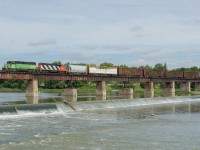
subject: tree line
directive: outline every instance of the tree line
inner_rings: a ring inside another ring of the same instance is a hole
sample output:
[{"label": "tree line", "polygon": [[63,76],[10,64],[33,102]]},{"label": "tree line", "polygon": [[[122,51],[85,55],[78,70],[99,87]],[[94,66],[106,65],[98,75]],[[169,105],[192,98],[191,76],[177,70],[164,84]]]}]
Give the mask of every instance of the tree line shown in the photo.
[{"label": "tree line", "polygon": [[[56,81],[51,80],[47,81],[39,81],[38,86],[45,89],[62,89],[66,87],[67,86],[72,86],[76,88],[79,88],[83,86],[87,86],[89,82],[85,81],[72,81],[74,82],[68,81]],[[167,65],[166,63],[162,64],[163,63],[158,63],[153,66],[153,67],[148,65],[144,66],[134,67],[135,66],[130,67],[124,64],[116,66],[114,64],[107,62],[105,62],[100,64],[100,67],[104,68],[109,67],[113,67],[132,68],[142,68],[146,69],[159,70],[159,71],[164,70],[168,70]],[[17,88],[23,90],[25,90],[27,86],[27,81],[25,80],[0,80],[0,88],[13,88],[11,89]],[[200,68],[199,68],[195,66],[194,67],[188,68],[181,68],[173,69],[173,71],[189,71],[194,72],[192,71],[199,72],[200,72]],[[80,63],[78,64],[73,64],[76,65],[82,65],[97,66],[94,64],[90,64]],[[52,63],[54,64],[61,64],[60,60],[55,62]],[[141,82],[141,87],[144,88],[144,84],[142,83]],[[65,63],[65,65],[68,65],[70,63]],[[114,83],[117,87],[117,85],[114,81]],[[123,82],[121,85],[123,86]],[[179,86],[178,84],[175,86]]]}]

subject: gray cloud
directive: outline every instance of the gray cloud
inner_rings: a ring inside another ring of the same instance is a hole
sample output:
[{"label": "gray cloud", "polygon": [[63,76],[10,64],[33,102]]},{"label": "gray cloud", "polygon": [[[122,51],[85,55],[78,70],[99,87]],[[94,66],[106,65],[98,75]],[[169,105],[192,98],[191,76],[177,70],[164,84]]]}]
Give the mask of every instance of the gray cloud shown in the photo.
[{"label": "gray cloud", "polygon": [[37,40],[39,41],[34,41],[27,44],[30,46],[41,46],[48,45],[52,45],[56,44],[56,41],[54,40]]},{"label": "gray cloud", "polygon": [[131,32],[138,32],[142,31],[142,26],[134,26],[129,29]]}]

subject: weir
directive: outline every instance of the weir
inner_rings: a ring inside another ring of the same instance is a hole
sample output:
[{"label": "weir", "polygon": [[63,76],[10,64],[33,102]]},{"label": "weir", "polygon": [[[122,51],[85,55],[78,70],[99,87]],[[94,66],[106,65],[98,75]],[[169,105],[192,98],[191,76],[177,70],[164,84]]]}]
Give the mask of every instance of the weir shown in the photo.
[{"label": "weir", "polygon": [[196,98],[180,97],[175,97],[171,98],[165,97],[167,98],[161,97],[157,98],[145,98],[129,99],[125,99],[110,100],[104,101],[95,101],[77,102],[73,103],[69,102],[68,104],[72,107],[73,107],[73,109],[77,111],[86,110],[104,109],[115,108],[131,107],[144,106],[152,105],[165,104],[181,103],[197,101],[200,101],[200,98],[194,99]]},{"label": "weir", "polygon": [[[111,109],[126,108],[124,107],[131,108],[137,108],[142,106],[148,106],[167,105],[167,110],[170,103],[172,105],[177,104],[182,104],[184,105],[180,105],[180,109],[184,107],[189,111],[187,112],[194,111],[200,111],[200,103],[200,97],[182,97],[164,98],[158,97],[160,98],[140,98],[127,100],[121,99],[117,100],[97,101],[74,102],[58,103],[51,103],[37,104],[33,104],[13,105],[9,106],[1,105],[0,108],[0,116],[11,115],[31,115],[52,114],[65,114],[69,112],[89,110],[99,110],[103,109],[104,110]],[[174,106],[170,109],[174,111],[171,112],[176,112],[177,109],[179,109],[179,106],[176,107]],[[195,103],[199,103],[195,105],[189,105]],[[188,105],[185,104],[190,104]]]},{"label": "weir", "polygon": [[0,115],[31,115],[36,114],[34,115],[41,114],[53,114],[57,113],[60,114],[68,112],[73,110],[70,106],[63,103],[63,104],[50,103],[47,103],[43,104],[32,104],[12,105],[5,106],[5,105],[0,106]]}]

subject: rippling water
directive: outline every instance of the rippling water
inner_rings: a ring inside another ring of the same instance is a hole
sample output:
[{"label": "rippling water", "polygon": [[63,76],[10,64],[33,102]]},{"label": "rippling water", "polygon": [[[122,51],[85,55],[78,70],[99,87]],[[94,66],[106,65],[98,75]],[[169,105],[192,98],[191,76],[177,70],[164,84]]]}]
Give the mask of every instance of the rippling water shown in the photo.
[{"label": "rippling water", "polygon": [[[121,100],[118,100],[119,106],[110,101],[106,104],[105,101],[96,103],[94,102],[86,104],[88,102],[71,103],[77,110],[76,112],[63,103],[47,104],[38,104],[40,107],[36,109],[35,105],[28,105],[31,106],[28,110],[26,105],[15,105],[16,114],[10,113],[0,115],[0,150],[27,149],[31,150],[40,149],[55,150],[53,149],[64,150],[64,149],[75,150],[135,150],[133,149],[152,150],[168,149],[177,150],[200,149],[200,145],[199,141],[200,135],[199,133],[200,129],[200,97],[178,97],[174,98],[135,99],[129,102]],[[16,98],[11,101],[25,101],[25,98],[21,95],[16,94]],[[3,95],[0,99],[4,99],[6,104],[10,96]],[[129,107],[125,106],[128,103],[132,105]],[[51,94],[46,96],[47,97],[51,98]]]}]

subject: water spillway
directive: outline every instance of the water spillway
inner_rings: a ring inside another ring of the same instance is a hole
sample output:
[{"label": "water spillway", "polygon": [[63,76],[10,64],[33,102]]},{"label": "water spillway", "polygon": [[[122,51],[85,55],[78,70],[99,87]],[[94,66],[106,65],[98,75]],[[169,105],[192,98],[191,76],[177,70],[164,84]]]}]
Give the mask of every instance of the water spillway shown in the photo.
[{"label": "water spillway", "polygon": [[[187,103],[194,102],[192,103],[198,102],[200,101],[200,97],[176,97],[170,98],[158,97],[156,98],[148,98],[128,99],[107,100],[95,101],[74,102],[60,103],[48,103],[34,104],[4,105],[0,105],[0,116],[11,115],[30,115],[51,114],[65,114],[69,112],[79,111],[88,110],[114,109],[121,108],[148,106],[152,106],[170,104],[178,104]],[[191,107],[195,107],[197,105],[195,105]]]},{"label": "water spillway", "polygon": [[200,97],[193,98],[189,97],[165,97],[160,97],[156,98],[147,98],[129,99],[120,99],[114,100],[96,101],[76,102],[69,102],[68,105],[73,108],[73,109],[77,111],[86,110],[101,109],[116,108],[129,107],[144,106],[162,104],[167,104],[180,103],[196,101],[200,101]]},{"label": "water spillway", "polygon": [[67,105],[60,103],[47,103],[43,104],[31,104],[13,105],[7,105],[9,106],[4,105],[0,106],[0,115],[33,115],[33,114],[37,115],[42,114],[61,113],[65,113],[69,111],[72,111],[71,107],[70,107]]}]

